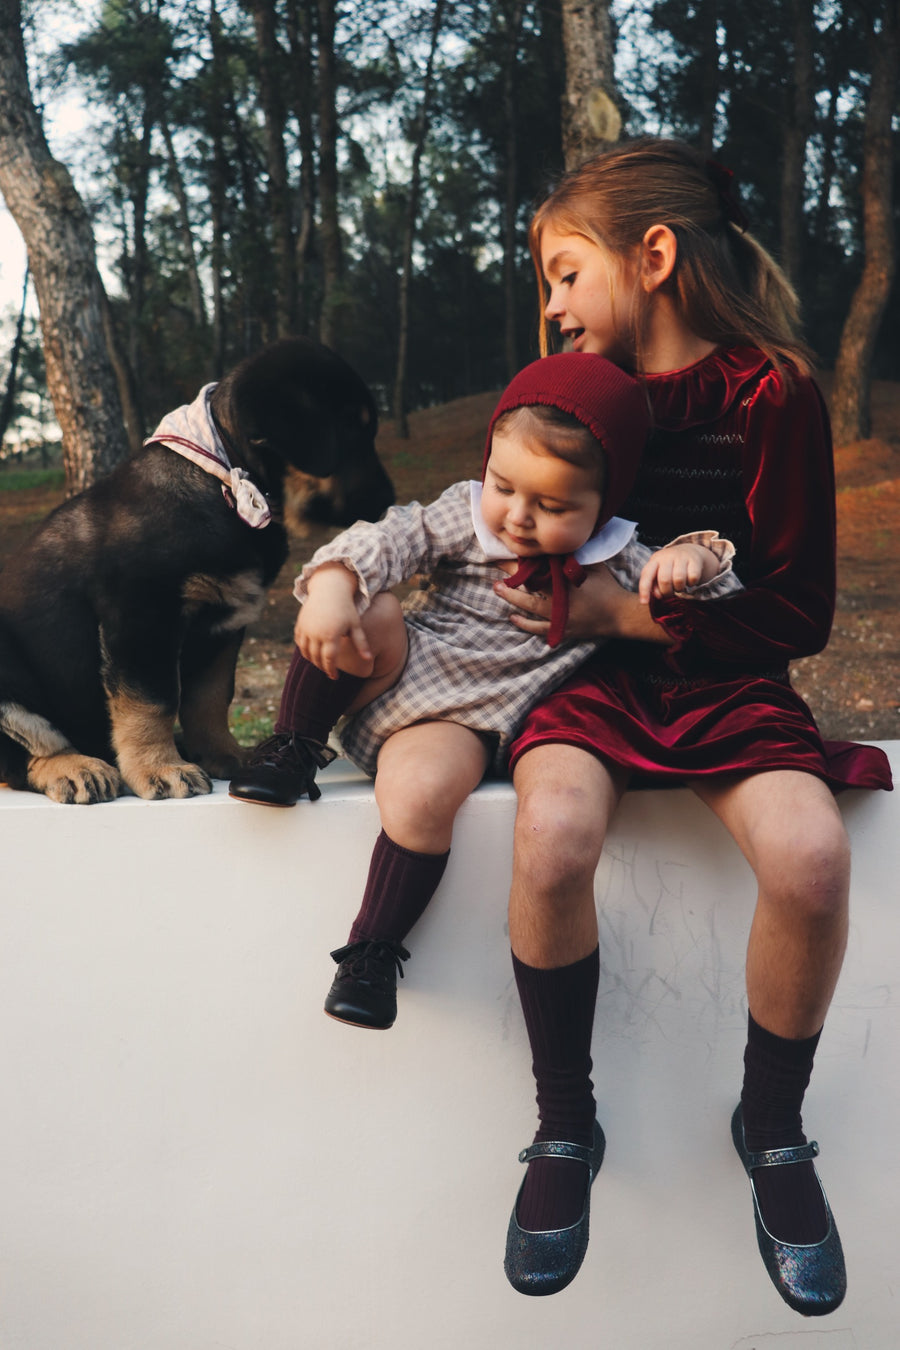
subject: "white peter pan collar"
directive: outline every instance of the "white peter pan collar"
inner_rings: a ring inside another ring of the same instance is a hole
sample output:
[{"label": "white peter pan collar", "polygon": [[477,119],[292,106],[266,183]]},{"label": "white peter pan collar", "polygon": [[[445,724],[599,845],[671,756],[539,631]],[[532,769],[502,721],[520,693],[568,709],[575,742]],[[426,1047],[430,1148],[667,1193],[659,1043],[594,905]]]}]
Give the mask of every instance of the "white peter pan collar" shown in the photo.
[{"label": "white peter pan collar", "polygon": [[[605,525],[572,555],[583,565],[603,562],[619,553],[631,540],[637,528],[636,522],[613,516]],[[481,509],[482,483],[470,479],[470,497],[473,529],[488,561],[508,561],[517,558],[502,541],[490,531],[484,521]]]}]

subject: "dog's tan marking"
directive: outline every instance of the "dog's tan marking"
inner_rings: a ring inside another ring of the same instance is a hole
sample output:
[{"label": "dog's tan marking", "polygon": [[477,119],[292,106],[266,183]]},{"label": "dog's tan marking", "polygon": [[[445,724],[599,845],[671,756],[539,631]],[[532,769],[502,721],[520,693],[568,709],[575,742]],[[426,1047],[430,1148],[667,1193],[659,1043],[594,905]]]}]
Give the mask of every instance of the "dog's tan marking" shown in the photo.
[{"label": "dog's tan marking", "polygon": [[26,771],[29,788],[63,804],[90,804],[115,799],[121,787],[121,777],[115,767],[97,758],[79,754],[63,734],[44,718],[13,702],[0,703],[0,729],[26,749],[30,756]]},{"label": "dog's tan marking", "polygon": [[148,704],[125,691],[109,696],[109,708],[112,727],[112,738],[120,771],[125,782],[136,795],[144,799],[183,798],[210,793],[211,780],[199,765],[187,762],[180,757],[174,742],[174,718],[165,709]]},{"label": "dog's tan marking", "polygon": [[224,579],[205,573],[194,573],[186,579],[182,592],[186,607],[195,612],[205,605],[227,608],[230,612],[212,627],[211,631],[215,633],[242,629],[254,622],[262,615],[265,601],[265,589],[259,576],[255,571],[246,571]]},{"label": "dog's tan marking", "polygon": [[29,786],[34,790],[61,804],[93,804],[116,799],[121,789],[121,777],[115,767],[99,759],[79,754],[73,750],[69,753],[54,754],[44,757],[35,757],[29,762],[27,773]]},{"label": "dog's tan marking", "polygon": [[10,701],[0,703],[0,729],[29,752],[31,756],[45,757],[73,749],[70,742],[50,723],[43,717],[30,711],[19,704]]},{"label": "dog's tan marking", "polygon": [[239,769],[249,753],[238,744],[228,729],[228,709],[233,696],[235,665],[240,645],[240,634],[236,634],[200,675],[182,686],[180,716],[185,752],[191,759],[196,759],[213,778],[230,779]]},{"label": "dog's tan marking", "polygon": [[306,538],[310,530],[310,523],[306,516],[306,510],[311,498],[318,496],[336,498],[341,490],[336,476],[324,478],[312,476],[291,465],[287,468],[284,484],[284,521],[291,533],[298,538]]}]

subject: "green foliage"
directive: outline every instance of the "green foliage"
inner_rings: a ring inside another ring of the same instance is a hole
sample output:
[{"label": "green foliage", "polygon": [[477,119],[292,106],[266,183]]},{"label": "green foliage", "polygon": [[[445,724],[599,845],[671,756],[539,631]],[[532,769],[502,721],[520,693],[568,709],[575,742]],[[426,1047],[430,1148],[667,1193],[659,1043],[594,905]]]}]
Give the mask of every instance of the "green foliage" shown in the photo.
[{"label": "green foliage", "polygon": [[38,488],[49,488],[62,490],[65,485],[65,476],[63,468],[39,469],[8,468],[5,461],[0,463],[0,492],[9,492],[28,491]]},{"label": "green foliage", "polygon": [[229,713],[229,724],[232,734],[241,746],[254,747],[273,734],[274,726],[274,719],[265,715],[256,715],[251,708],[239,704],[231,706]]},{"label": "green foliage", "polygon": [[[64,0],[44,0],[28,9],[37,78],[51,103],[56,90],[81,90],[92,112],[74,167],[87,187],[106,266],[116,273],[112,309],[149,430],[164,410],[193,396],[198,386],[276,333],[276,245],[267,130],[253,0],[97,0],[80,10]],[[499,385],[504,379],[503,211],[510,145],[504,75],[510,51],[511,0],[455,0],[447,5],[425,151],[410,300],[408,396],[416,407]],[[754,8],[708,0],[611,0],[619,35],[617,79],[629,134],[663,131],[695,139],[711,126],[715,156],[734,168],[756,235],[779,254],[780,149],[792,102],[793,5],[768,6],[763,23]],[[398,346],[398,289],[413,128],[420,101],[434,0],[371,0],[338,7],[335,45],[340,219],[344,262],[335,303],[340,325],[337,344],[389,406]],[[807,153],[803,269],[797,281],[816,347],[825,363],[831,362],[862,263],[861,170],[871,5],[814,0],[816,115]],[[311,0],[275,0],[275,72],[285,119],[275,130],[286,152],[299,299],[293,331],[316,335],[325,284],[320,235],[321,43],[319,6]],[[523,0],[513,60],[515,115],[512,144],[517,202],[514,311],[522,361],[536,353],[535,287],[524,234],[533,204],[559,174],[564,67],[559,5],[551,0]],[[900,366],[897,287],[876,354],[876,375],[892,376]],[[48,37],[58,14],[82,15],[81,31],[49,60]],[[303,244],[300,223],[312,216],[313,232]],[[197,310],[196,281],[202,286],[203,314]]]}]

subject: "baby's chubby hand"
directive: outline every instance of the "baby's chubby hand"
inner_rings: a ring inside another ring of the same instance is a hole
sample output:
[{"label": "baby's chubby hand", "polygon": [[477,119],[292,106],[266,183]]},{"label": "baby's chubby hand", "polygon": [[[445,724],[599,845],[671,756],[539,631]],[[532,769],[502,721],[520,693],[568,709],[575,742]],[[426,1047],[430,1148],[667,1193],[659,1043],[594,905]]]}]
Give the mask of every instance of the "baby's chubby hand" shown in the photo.
[{"label": "baby's chubby hand", "polygon": [[702,544],[682,543],[667,546],[655,552],[642,569],[639,584],[639,596],[642,603],[649,604],[651,598],[670,598],[713,578],[717,574],[719,565],[716,555]]},{"label": "baby's chubby hand", "polygon": [[358,582],[354,574],[340,563],[328,563],[319,568],[309,580],[307,597],[295,623],[294,640],[302,656],[316,666],[332,679],[337,679],[340,670],[350,668],[355,673],[366,674],[366,665],[371,670],[373,658],[355,603]]}]

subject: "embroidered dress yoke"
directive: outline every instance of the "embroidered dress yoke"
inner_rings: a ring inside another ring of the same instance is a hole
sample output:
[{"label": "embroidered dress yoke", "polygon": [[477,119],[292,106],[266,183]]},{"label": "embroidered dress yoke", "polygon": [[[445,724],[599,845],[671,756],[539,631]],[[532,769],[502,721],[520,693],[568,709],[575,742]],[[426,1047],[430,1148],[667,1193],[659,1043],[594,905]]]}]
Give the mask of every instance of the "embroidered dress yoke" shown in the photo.
[{"label": "embroidered dress yoke", "polygon": [[[564,644],[551,651],[543,639],[521,632],[510,621],[510,607],[493,593],[493,583],[502,578],[499,561],[513,561],[511,553],[487,530],[480,513],[481,483],[459,481],[432,503],[392,507],[380,523],[359,522],[316,552],[295,583],[294,594],[302,604],[309,579],[322,563],[340,561],[358,577],[357,607],[363,613],[375,595],[421,572],[431,574],[432,585],[404,614],[409,642],[408,661],[398,683],[341,725],[340,736],[345,754],[367,773],[374,775],[380,746],[394,732],[421,721],[456,721],[495,740],[494,771],[503,770],[507,747],[529,708],[596,650],[596,643]],[[623,586],[633,591],[651,551],[635,539],[633,522],[614,518],[575,555],[585,565],[603,560]],[[713,599],[738,585],[730,566],[731,546],[705,531],[698,538],[720,555],[720,575],[694,591],[701,599]]]},{"label": "embroidered dress yoke", "polygon": [[651,601],[651,613],[672,640],[672,646],[615,640],[532,712],[511,752],[511,762],[537,744],[559,742],[576,745],[633,771],[637,782],[672,782],[686,777],[795,768],[819,776],[832,787],[892,787],[888,760],[880,749],[846,742],[823,742],[807,705],[790,687],[788,661],[820,651],[828,640],[835,604],[835,496],[830,429],[822,397],[812,379],[795,376],[788,388],[762,352],[754,348],[719,349],[688,369],[646,377],[655,422],[625,513],[636,519],[642,540],[652,547],[699,524],[716,529],[735,543],[735,568],[744,588],[714,605],[697,605],[679,598]]}]

